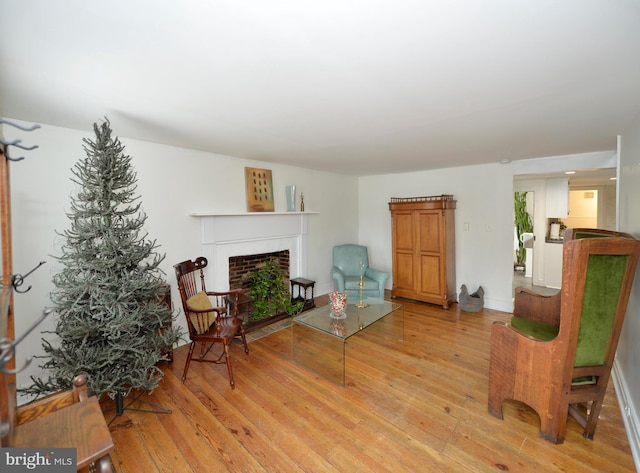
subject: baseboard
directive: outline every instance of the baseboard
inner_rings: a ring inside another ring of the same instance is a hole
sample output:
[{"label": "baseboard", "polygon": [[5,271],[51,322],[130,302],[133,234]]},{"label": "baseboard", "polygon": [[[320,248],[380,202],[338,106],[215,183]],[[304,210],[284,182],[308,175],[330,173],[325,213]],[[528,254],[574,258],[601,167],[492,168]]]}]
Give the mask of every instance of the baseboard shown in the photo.
[{"label": "baseboard", "polygon": [[615,359],[612,370],[612,377],[622,417],[627,434],[636,468],[640,473],[640,423],[637,410],[635,408],[624,376]]},{"label": "baseboard", "polygon": [[485,296],[484,301],[484,306],[485,308],[494,310],[508,313],[512,313],[514,305],[513,299],[507,299],[509,300],[491,298]]},{"label": "baseboard", "polygon": [[315,296],[323,295],[328,294],[334,291],[335,290],[332,282],[324,284],[320,283],[318,283],[315,287]]}]

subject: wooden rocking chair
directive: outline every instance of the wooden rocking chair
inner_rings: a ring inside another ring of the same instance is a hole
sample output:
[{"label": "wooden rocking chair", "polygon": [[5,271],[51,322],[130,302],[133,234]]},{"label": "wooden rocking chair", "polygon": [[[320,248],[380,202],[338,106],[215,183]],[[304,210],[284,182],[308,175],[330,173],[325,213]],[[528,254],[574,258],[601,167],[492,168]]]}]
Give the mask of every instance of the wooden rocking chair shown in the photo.
[{"label": "wooden rocking chair", "polygon": [[[239,297],[246,292],[242,290],[236,290],[224,292],[208,292],[205,287],[204,270],[208,263],[206,258],[200,256],[194,261],[188,260],[174,265],[178,287],[182,302],[183,310],[187,320],[191,342],[181,382],[185,382],[190,363],[192,361],[226,364],[228,370],[230,385],[235,388],[231,359],[229,352],[229,344],[235,337],[239,337],[244,345],[245,353],[249,352],[242,320],[238,314]],[[206,358],[215,343],[221,343],[222,351],[218,358]],[[200,356],[193,359],[193,353],[197,344],[201,345]]]}]

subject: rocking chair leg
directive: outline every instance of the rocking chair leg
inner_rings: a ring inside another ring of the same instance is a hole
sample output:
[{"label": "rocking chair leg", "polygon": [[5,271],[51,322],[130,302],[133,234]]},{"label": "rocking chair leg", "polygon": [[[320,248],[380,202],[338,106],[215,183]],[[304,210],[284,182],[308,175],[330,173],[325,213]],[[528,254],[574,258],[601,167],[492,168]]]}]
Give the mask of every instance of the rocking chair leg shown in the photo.
[{"label": "rocking chair leg", "polygon": [[185,382],[188,370],[191,360],[195,347],[195,342],[191,342],[191,344],[189,350],[182,377],[182,383],[184,383]]},{"label": "rocking chair leg", "polygon": [[245,332],[244,328],[241,324],[240,334],[241,332],[241,338],[244,346],[244,350],[247,355],[249,353],[249,349],[247,344]]}]

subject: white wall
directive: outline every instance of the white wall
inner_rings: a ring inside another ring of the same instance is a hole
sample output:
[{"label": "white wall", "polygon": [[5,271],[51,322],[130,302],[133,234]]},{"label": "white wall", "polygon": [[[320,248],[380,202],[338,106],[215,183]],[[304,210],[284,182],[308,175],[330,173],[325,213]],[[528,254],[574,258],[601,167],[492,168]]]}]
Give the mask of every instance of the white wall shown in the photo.
[{"label": "white wall", "polygon": [[[487,308],[512,311],[513,235],[513,175],[530,174],[611,166],[612,153],[594,153],[520,161],[509,164],[493,164],[378,176],[351,177],[241,159],[122,138],[127,153],[132,156],[144,209],[148,216],[147,227],[150,237],[156,239],[167,256],[163,266],[173,290],[174,302],[178,300],[172,271],[173,263],[200,255],[199,222],[187,214],[198,211],[245,212],[244,166],[265,167],[273,170],[276,211],[284,211],[286,207],[284,187],[293,183],[305,196],[306,211],[319,211],[309,222],[309,278],[317,281],[316,294],[328,293],[333,287],[330,277],[331,248],[336,244],[359,241],[369,247],[371,266],[391,272],[391,234],[388,204],[390,197],[453,194],[457,200],[456,219],[456,251],[457,291],[462,283],[474,289],[481,284],[485,290]],[[39,150],[22,153],[28,158],[11,166],[14,246],[14,273],[24,273],[44,259],[48,263],[30,276],[24,284],[34,286],[28,294],[16,295],[16,334],[20,335],[49,303],[48,295],[52,288],[50,281],[58,266],[50,255],[58,253],[60,240],[54,233],[69,227],[66,215],[72,190],[70,168],[83,157],[82,138],[93,136],[91,129],[80,131],[44,125],[41,130],[27,134],[5,127],[4,134],[7,139],[21,138],[25,144],[39,143]],[[17,363],[20,367],[28,355],[41,353],[40,333],[33,333],[19,348]],[[28,375],[39,371],[34,366],[18,375],[19,385],[28,382]],[[112,123],[114,134],[118,134],[117,123]],[[463,231],[464,223],[469,223],[469,231]]]},{"label": "white wall", "polygon": [[[456,239],[456,292],[463,282],[471,291],[482,285],[485,290],[485,307],[508,311],[512,308],[511,281],[513,266],[512,252],[513,242],[513,186],[510,166],[492,164],[438,170],[378,176],[360,177],[360,241],[370,248],[371,265],[392,272],[391,238],[391,222],[388,204],[390,197],[403,197],[453,194],[458,203],[455,213]],[[469,231],[463,231],[464,223],[469,223]],[[387,284],[390,289],[392,281]]]},{"label": "white wall", "polygon": [[[637,272],[629,303],[616,357],[616,387],[619,395],[619,399],[637,468],[640,472],[640,345],[638,341],[640,337],[640,267]],[[639,210],[640,196],[640,116],[638,116],[631,125],[619,139],[618,193],[619,197],[618,220],[619,230],[630,233],[640,238],[640,214]]]},{"label": "white wall", "polygon": [[[276,211],[286,211],[285,185],[295,184],[305,196],[305,210],[320,213],[309,217],[308,272],[305,277],[316,280],[317,294],[329,292],[334,287],[330,275],[332,245],[358,241],[358,178],[242,159],[121,138],[138,177],[138,192],[142,198],[142,206],[148,217],[146,227],[150,239],[156,239],[161,253],[167,253],[162,267],[168,282],[172,285],[174,306],[179,306],[172,264],[201,255],[200,222],[187,214],[198,211],[246,212],[244,166],[272,169]],[[26,134],[5,125],[3,133],[7,140],[22,139],[24,145],[39,144],[38,150],[19,152],[14,147],[12,156],[24,155],[26,159],[11,165],[13,232],[13,274],[24,274],[43,259],[47,263],[27,278],[23,287],[33,286],[28,293],[15,295],[15,334],[20,336],[50,302],[51,276],[59,270],[59,264],[50,256],[58,253],[62,239],[55,234],[68,228],[69,199],[73,192],[70,169],[85,156],[81,139],[94,137],[90,123],[86,132],[44,125],[40,130]],[[18,347],[17,366],[22,366],[27,356],[41,354],[41,335],[38,329]],[[18,385],[28,383],[30,374],[39,373],[36,359],[29,368],[18,375]],[[51,330],[54,320],[48,320],[41,329]],[[114,135],[118,135],[117,123],[112,123]],[[16,123],[29,124],[12,119]]]},{"label": "white wall", "polygon": [[[610,167],[615,167],[614,152],[608,151],[516,161],[508,164],[493,164],[460,167],[429,171],[360,177],[359,239],[370,248],[371,265],[392,273],[391,238],[391,224],[388,203],[390,197],[403,197],[453,194],[458,203],[455,213],[456,239],[456,291],[464,283],[471,291],[482,285],[485,291],[485,307],[509,312],[513,309],[512,292],[513,262],[513,209],[514,175],[532,175],[562,171]],[[469,231],[464,231],[464,223],[469,223]],[[538,251],[536,257],[543,258],[542,252]],[[392,288],[391,277],[386,288]],[[544,242],[544,234],[538,241]]]}]

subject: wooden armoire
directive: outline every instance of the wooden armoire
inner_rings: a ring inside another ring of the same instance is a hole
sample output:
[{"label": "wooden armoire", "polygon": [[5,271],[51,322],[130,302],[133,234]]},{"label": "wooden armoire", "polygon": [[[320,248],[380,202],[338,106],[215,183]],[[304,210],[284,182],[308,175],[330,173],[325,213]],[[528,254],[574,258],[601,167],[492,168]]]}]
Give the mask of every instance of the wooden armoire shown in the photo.
[{"label": "wooden armoire", "polygon": [[455,249],[455,237],[454,214],[456,203],[452,195],[403,198],[391,198],[389,205],[392,222],[392,238],[393,278],[392,297],[406,298],[440,305],[447,310],[452,302],[456,302]]}]

